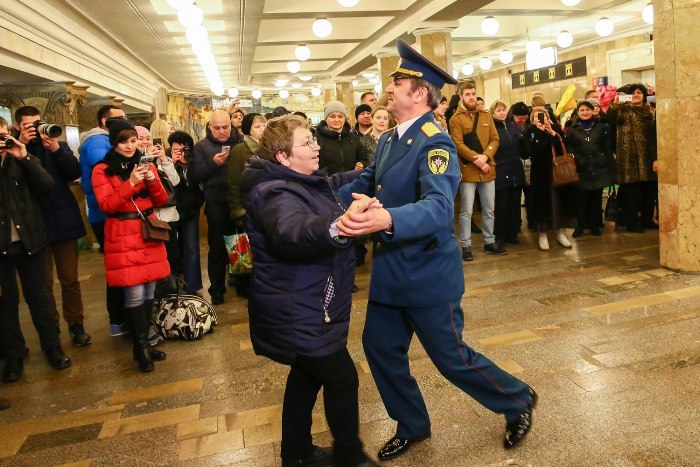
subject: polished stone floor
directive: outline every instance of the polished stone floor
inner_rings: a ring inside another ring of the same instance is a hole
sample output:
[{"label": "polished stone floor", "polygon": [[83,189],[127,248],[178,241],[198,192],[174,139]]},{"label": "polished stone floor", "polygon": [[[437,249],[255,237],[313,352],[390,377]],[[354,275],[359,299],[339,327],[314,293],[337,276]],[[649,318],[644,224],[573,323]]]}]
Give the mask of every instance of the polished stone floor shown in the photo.
[{"label": "polished stone floor", "polygon": [[[508,256],[480,255],[481,235],[474,235],[475,261],[464,265],[468,292],[462,302],[465,314],[464,340],[537,389],[540,399],[531,434],[522,446],[510,452],[502,448],[504,420],[478,405],[450,384],[438,373],[416,340],[411,348],[412,370],[422,390],[432,417],[432,438],[413,447],[407,455],[385,465],[400,466],[571,466],[592,465],[613,466],[700,465],[697,429],[700,419],[700,276],[676,274],[659,267],[656,233],[634,234],[615,232],[609,224],[603,237],[580,236],[570,251],[554,245],[550,252],[537,251],[534,235],[522,234],[523,244],[511,247]],[[287,368],[254,355],[248,336],[246,302],[227,293],[226,302],[218,308],[220,322],[216,332],[196,342],[167,342],[160,347],[168,352],[168,361],[157,364],[155,373],[140,374],[131,359],[129,339],[110,337],[104,305],[104,276],[101,256],[93,251],[81,255],[81,280],[87,311],[86,327],[94,341],[86,348],[72,349],[65,327],[61,338],[74,363],[67,371],[53,371],[43,359],[27,311],[22,308],[22,324],[31,352],[22,381],[0,385],[0,396],[12,400],[13,408],[0,413],[0,465],[72,465],[76,466],[207,465],[279,466],[281,403]],[[359,268],[357,282],[361,289],[354,297],[349,349],[360,374],[361,435],[372,456],[393,433],[396,424],[388,418],[367,367],[360,340],[365,314],[370,265]],[[317,443],[328,446],[330,440],[321,405],[317,403],[314,430]]]}]

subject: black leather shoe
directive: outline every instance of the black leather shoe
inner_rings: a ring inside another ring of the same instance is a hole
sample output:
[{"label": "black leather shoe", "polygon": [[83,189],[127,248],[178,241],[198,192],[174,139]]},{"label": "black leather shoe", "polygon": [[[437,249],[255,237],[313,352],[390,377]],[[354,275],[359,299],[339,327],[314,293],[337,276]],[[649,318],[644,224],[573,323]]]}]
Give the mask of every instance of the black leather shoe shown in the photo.
[{"label": "black leather shoe", "polygon": [[91,340],[91,336],[86,333],[83,324],[75,324],[70,326],[69,327],[69,332],[72,342],[75,347],[81,347],[90,344]]},{"label": "black leather shoe", "polygon": [[60,347],[55,348],[44,351],[46,357],[49,363],[53,368],[58,370],[63,369],[70,367],[72,363],[70,359],[63,351]]},{"label": "black leather shoe", "polygon": [[463,247],[462,250],[462,257],[463,261],[472,261],[474,258],[472,252],[471,247]]},{"label": "black leather shoe", "polygon": [[515,421],[507,423],[504,441],[504,448],[509,449],[516,447],[524,438],[530,430],[532,423],[532,412],[537,403],[538,397],[533,389],[529,387],[529,399],[527,409]]},{"label": "black leather shoe", "polygon": [[410,446],[415,443],[427,439],[431,436],[431,432],[429,431],[421,436],[411,439],[406,439],[395,436],[387,442],[384,446],[378,453],[378,460],[383,461],[393,459],[407,452]]},{"label": "black leather shoe", "polygon": [[507,253],[507,249],[500,243],[497,242],[493,243],[485,244],[483,249],[484,253],[498,255],[506,255]]},{"label": "black leather shoe", "polygon": [[7,359],[5,367],[2,374],[2,381],[8,383],[16,381],[20,379],[23,372],[23,359]]},{"label": "black leather shoe", "polygon": [[360,289],[359,288],[356,284],[353,284],[352,291],[352,293],[356,293],[359,292]]},{"label": "black leather shoe", "polygon": [[212,295],[211,297],[211,301],[212,305],[218,305],[223,304],[224,300],[223,295]]},{"label": "black leather shoe", "polygon": [[149,352],[153,361],[163,361],[167,359],[167,355],[165,352],[161,351],[158,350],[149,345]]},{"label": "black leather shoe", "polygon": [[319,467],[331,465],[333,457],[333,451],[331,447],[324,448],[314,445],[312,453],[303,458],[282,458],[282,467],[302,466],[309,467]]},{"label": "black leather shoe", "polygon": [[577,228],[573,231],[572,236],[573,238],[577,238],[580,237],[583,233],[583,229],[581,228]]},{"label": "black leather shoe", "polygon": [[598,229],[597,227],[595,228],[591,228],[591,234],[594,236],[601,236],[602,234],[602,232],[599,227]]}]

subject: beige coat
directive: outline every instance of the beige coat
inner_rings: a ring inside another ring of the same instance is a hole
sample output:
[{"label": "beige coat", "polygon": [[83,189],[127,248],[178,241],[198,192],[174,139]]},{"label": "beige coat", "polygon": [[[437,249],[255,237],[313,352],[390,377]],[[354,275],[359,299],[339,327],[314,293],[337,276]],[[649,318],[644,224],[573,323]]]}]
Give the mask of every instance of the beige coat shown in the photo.
[{"label": "beige coat", "polygon": [[484,154],[489,158],[488,163],[492,168],[487,175],[472,162],[479,154],[468,148],[464,143],[464,135],[472,131],[474,120],[475,112],[469,112],[464,106],[463,102],[460,102],[456,111],[449,123],[449,133],[456,146],[459,158],[462,177],[461,182],[487,182],[496,179],[495,154],[499,146],[499,140],[498,133],[490,113],[482,110],[479,115],[478,127],[476,132],[484,150]]}]

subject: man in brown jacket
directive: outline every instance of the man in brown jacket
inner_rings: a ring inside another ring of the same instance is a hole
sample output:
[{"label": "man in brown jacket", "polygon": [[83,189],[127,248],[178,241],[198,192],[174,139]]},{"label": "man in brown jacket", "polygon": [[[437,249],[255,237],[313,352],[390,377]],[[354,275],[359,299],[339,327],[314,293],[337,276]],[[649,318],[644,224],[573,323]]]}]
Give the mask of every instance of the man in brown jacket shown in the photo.
[{"label": "man in brown jacket", "polygon": [[[475,83],[467,81],[462,83],[459,88],[460,102],[456,111],[449,124],[449,133],[456,146],[459,157],[462,177],[459,189],[461,207],[459,216],[460,230],[459,241],[462,248],[462,257],[465,262],[473,260],[471,245],[471,222],[475,193],[478,189],[482,210],[482,230],[484,237],[484,253],[505,255],[507,251],[503,245],[495,243],[494,228],[494,216],[496,167],[494,157],[499,145],[499,138],[493,119],[488,111],[478,111]],[[475,134],[471,134],[476,120],[477,125]]]}]

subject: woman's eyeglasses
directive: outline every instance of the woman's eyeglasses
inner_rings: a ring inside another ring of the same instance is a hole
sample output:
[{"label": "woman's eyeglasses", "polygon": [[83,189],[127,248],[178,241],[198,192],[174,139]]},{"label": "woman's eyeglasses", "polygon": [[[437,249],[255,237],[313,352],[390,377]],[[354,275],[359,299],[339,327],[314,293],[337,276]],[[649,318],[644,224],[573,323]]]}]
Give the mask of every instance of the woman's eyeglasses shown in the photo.
[{"label": "woman's eyeglasses", "polygon": [[313,138],[308,141],[308,142],[301,145],[294,145],[291,147],[302,147],[307,146],[312,150],[318,145],[317,140],[316,138]]}]

